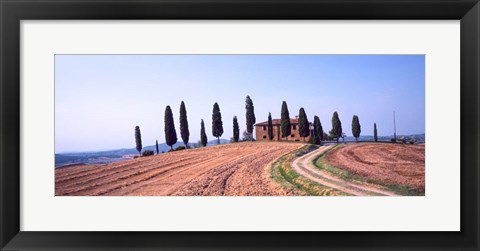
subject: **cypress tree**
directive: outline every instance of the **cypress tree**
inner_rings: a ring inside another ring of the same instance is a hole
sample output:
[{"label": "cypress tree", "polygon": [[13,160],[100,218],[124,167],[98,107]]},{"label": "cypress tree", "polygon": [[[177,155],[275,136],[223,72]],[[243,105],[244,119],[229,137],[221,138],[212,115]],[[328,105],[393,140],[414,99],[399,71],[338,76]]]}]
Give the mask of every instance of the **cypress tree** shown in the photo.
[{"label": "cypress tree", "polygon": [[141,156],[142,144],[141,136],[141,132],[139,126],[136,126],[135,129],[135,137],[136,145],[136,149],[139,153],[140,157]]},{"label": "cypress tree", "polygon": [[299,133],[302,138],[303,136],[304,143],[305,141],[305,137],[308,137],[310,134],[310,129],[309,122],[307,116],[303,107],[299,109],[299,117],[298,121],[299,125]]},{"label": "cypress tree", "polygon": [[172,111],[170,107],[171,106],[167,106],[165,112],[165,116],[164,120],[165,124],[165,134],[166,144],[170,146],[172,151],[173,151],[173,145],[177,142],[177,138]]},{"label": "cypress tree", "polygon": [[234,116],[233,119],[233,128],[234,142],[238,142],[239,140],[239,128],[238,121],[236,116]]},{"label": "cypress tree", "polygon": [[288,140],[288,137],[291,133],[291,129],[290,118],[288,109],[287,104],[284,100],[282,104],[281,115],[281,130],[283,137],[285,137],[286,140]]},{"label": "cypress tree", "polygon": [[256,121],[255,115],[254,112],[254,106],[252,101],[250,97],[247,94],[245,102],[246,116],[246,128],[247,132],[253,135],[253,128]]},{"label": "cypress tree", "polygon": [[338,116],[338,114],[336,111],[333,113],[332,120],[332,135],[335,139],[336,137],[337,144],[338,142],[340,137],[342,137],[342,129],[341,122]]},{"label": "cypress tree", "polygon": [[378,141],[377,132],[377,127],[375,122],[374,125],[374,142],[377,142]]},{"label": "cypress tree", "polygon": [[359,121],[359,119],[357,115],[354,115],[352,121],[352,134],[355,138],[358,143],[358,138],[360,135],[361,131],[361,127]]},{"label": "cypress tree", "polygon": [[156,153],[159,154],[159,151],[158,140],[156,140]]},{"label": "cypress tree", "polygon": [[271,113],[269,113],[268,118],[268,134],[269,140],[273,140],[274,137],[273,132],[273,125],[272,120]]},{"label": "cypress tree", "polygon": [[322,126],[320,120],[318,116],[314,116],[314,135],[316,139],[316,142],[317,144],[322,143],[320,142],[324,140],[324,134]]},{"label": "cypress tree", "polygon": [[201,132],[200,130],[201,138],[201,144],[205,147],[207,145],[208,141],[207,136],[205,132],[205,127],[203,119],[201,121]]},{"label": "cypress tree", "polygon": [[186,148],[188,148],[189,136],[190,135],[189,132],[188,125],[187,114],[184,102],[182,100],[180,107],[180,126],[181,136]]},{"label": "cypress tree", "polygon": [[220,143],[219,137],[223,134],[223,123],[222,121],[220,109],[218,104],[216,102],[213,107],[212,120],[212,133],[214,137],[217,137],[217,144],[221,144]]}]

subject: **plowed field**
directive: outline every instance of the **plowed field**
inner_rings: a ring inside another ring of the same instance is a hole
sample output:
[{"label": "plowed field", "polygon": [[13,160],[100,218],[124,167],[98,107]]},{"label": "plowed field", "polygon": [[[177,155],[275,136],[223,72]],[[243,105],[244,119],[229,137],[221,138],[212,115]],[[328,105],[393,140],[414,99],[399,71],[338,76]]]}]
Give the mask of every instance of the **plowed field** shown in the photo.
[{"label": "plowed field", "polygon": [[378,180],[384,182],[385,184],[402,185],[414,188],[420,192],[425,192],[425,145],[378,144],[348,144],[345,146],[334,150],[326,155],[326,159],[329,164],[347,170],[352,173],[363,177]]},{"label": "plowed field", "polygon": [[270,163],[287,153],[304,146],[304,144],[298,143],[263,142],[247,142],[178,151],[147,157],[103,165],[83,165],[66,167],[55,170],[55,195],[60,196],[88,196],[92,195],[115,196],[127,195],[132,196],[203,195],[288,195],[287,191],[270,179],[268,170]]}]

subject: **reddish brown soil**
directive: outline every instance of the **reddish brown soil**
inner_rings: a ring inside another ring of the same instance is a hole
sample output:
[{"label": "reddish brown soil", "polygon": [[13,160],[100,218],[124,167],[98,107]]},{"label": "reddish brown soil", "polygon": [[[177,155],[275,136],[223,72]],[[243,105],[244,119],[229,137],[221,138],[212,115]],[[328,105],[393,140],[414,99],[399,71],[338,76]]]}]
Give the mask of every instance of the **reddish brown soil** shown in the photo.
[{"label": "reddish brown soil", "polygon": [[345,169],[354,174],[364,177],[382,181],[387,184],[404,185],[414,188],[421,192],[425,192],[425,145],[419,145],[383,144],[349,144],[343,147],[334,150],[325,156],[327,160],[333,166]]},{"label": "reddish brown soil", "polygon": [[55,192],[56,196],[117,195],[142,195],[146,196],[177,195],[289,195],[282,187],[270,179],[267,171],[270,163],[285,154],[304,146],[300,143],[258,142],[246,142],[179,151],[147,157],[103,165],[83,165],[66,167],[55,170]]},{"label": "reddish brown soil", "polygon": [[312,181],[320,184],[343,192],[347,194],[358,196],[380,195],[385,196],[398,196],[395,193],[383,190],[373,186],[367,183],[360,184],[347,181],[334,176],[329,173],[325,171],[321,170],[314,166],[313,160],[327,151],[333,147],[335,147],[332,145],[328,146],[322,146],[316,150],[300,157],[294,160],[291,165],[296,172]]}]

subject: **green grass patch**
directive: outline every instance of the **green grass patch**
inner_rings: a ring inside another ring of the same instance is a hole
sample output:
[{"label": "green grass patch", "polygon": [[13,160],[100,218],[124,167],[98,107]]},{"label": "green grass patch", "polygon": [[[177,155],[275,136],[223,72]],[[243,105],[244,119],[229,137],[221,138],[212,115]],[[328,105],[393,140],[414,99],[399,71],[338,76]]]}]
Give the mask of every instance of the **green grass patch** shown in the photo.
[{"label": "green grass patch", "polygon": [[271,178],[281,185],[287,190],[292,192],[297,195],[304,195],[327,196],[348,196],[349,194],[343,192],[333,188],[327,187],[317,183],[313,182],[294,171],[290,164],[294,159],[304,155],[319,148],[315,145],[306,145],[306,146],[285,155],[280,158],[272,164],[271,169]]}]

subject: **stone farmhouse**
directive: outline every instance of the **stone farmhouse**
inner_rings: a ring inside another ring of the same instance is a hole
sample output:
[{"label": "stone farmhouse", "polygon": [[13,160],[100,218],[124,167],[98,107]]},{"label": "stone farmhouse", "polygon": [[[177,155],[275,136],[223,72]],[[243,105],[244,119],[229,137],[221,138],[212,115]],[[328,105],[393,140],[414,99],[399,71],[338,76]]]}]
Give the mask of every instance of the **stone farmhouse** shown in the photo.
[{"label": "stone farmhouse", "polygon": [[[258,123],[253,126],[255,126],[256,140],[259,141],[269,141],[268,134],[268,121]],[[298,118],[290,119],[291,129],[291,135],[287,136],[287,141],[303,141],[303,137],[300,136],[299,131],[298,122]],[[272,119],[273,131],[273,139],[271,140],[278,141],[285,141],[285,137],[281,133],[281,119]],[[313,133],[313,126],[310,121],[310,137],[305,137],[305,141],[308,141]]]}]

